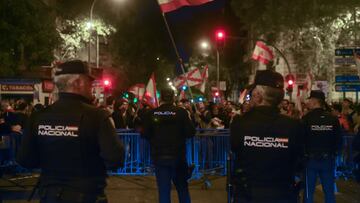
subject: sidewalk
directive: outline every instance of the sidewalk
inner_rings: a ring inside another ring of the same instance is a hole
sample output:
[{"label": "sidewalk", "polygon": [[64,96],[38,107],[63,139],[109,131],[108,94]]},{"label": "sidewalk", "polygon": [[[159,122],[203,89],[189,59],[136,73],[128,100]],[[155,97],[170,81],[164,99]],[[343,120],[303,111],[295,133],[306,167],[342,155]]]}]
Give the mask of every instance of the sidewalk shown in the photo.
[{"label": "sidewalk", "polygon": [[[109,177],[108,186],[106,192],[110,203],[157,203],[157,192],[155,179],[154,177],[130,176],[121,177],[117,176]],[[207,189],[204,189],[204,185],[202,181],[194,181],[190,183],[190,188],[192,203],[226,203],[226,196],[225,185],[226,181],[224,177],[210,177],[211,181],[211,187]],[[338,181],[338,187],[339,193],[336,195],[337,199],[337,203],[360,203],[360,186],[356,183],[349,181]],[[2,180],[0,180],[0,186],[3,191],[4,203],[25,203],[27,198],[29,195],[32,187],[28,187],[24,190],[20,188],[9,188],[10,185]],[[318,186],[315,197],[315,203],[322,203],[323,201],[321,190]],[[20,182],[21,184],[30,186],[35,184],[35,179],[29,179]],[[172,190],[173,203],[178,203],[177,199],[176,190]],[[32,202],[39,202],[36,196]]]}]

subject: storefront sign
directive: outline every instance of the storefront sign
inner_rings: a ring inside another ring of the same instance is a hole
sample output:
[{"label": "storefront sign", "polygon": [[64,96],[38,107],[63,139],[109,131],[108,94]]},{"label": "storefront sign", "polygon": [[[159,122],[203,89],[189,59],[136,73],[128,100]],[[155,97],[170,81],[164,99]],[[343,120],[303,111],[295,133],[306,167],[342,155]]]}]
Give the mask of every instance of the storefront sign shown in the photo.
[{"label": "storefront sign", "polygon": [[34,85],[32,84],[1,84],[1,91],[12,91],[10,92],[19,91],[29,91],[33,92],[34,90]]}]

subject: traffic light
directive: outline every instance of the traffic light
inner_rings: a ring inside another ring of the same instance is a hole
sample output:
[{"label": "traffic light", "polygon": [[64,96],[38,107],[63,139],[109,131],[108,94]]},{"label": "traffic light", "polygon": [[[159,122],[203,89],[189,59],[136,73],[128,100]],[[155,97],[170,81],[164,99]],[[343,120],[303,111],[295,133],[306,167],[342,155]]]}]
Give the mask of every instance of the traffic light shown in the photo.
[{"label": "traffic light", "polygon": [[216,31],[215,35],[217,48],[218,50],[223,48],[225,44],[225,40],[226,36],[225,31],[221,29],[220,29]]},{"label": "traffic light", "polygon": [[187,90],[187,86],[183,85],[185,86],[182,86],[182,90],[185,91]]},{"label": "traffic light", "polygon": [[104,79],[103,82],[104,87],[110,87],[111,85],[111,81],[108,79]]},{"label": "traffic light", "polygon": [[294,75],[290,74],[287,74],[285,78],[287,85],[286,89],[288,93],[290,93],[294,90],[293,89],[295,83],[295,79]]},{"label": "traffic light", "polygon": [[220,95],[220,94],[217,90],[214,94],[215,97],[219,97]]},{"label": "traffic light", "polygon": [[108,79],[103,79],[102,83],[104,90],[105,94],[106,94],[110,93],[111,87],[112,85],[110,80]]}]

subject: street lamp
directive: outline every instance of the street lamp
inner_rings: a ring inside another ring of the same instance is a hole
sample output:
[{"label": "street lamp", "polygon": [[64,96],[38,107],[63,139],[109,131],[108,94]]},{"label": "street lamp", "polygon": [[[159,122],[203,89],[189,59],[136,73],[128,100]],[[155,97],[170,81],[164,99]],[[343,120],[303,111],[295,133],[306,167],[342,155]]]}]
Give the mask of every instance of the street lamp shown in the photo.
[{"label": "street lamp", "polygon": [[201,41],[200,44],[201,49],[206,50],[208,50],[210,47],[209,43],[206,41]]},{"label": "street lamp", "polygon": [[[98,0],[93,0],[90,10],[89,17],[90,21],[87,24],[88,29],[89,27],[89,33],[88,50],[88,64],[90,64],[91,60],[91,40],[93,24],[93,10],[95,5],[97,1]],[[98,44],[97,47],[98,49]],[[98,62],[98,59],[97,60]],[[98,64],[97,65],[98,67]]]},{"label": "street lamp", "polygon": [[[87,22],[87,25],[86,25],[89,31],[88,51],[88,62],[90,65],[91,59],[91,40],[92,32],[94,27],[93,18],[93,12],[95,5],[97,2],[97,0],[93,0],[93,1],[91,5],[89,16],[89,22]],[[96,35],[96,67],[99,68],[99,37],[97,32]]]}]

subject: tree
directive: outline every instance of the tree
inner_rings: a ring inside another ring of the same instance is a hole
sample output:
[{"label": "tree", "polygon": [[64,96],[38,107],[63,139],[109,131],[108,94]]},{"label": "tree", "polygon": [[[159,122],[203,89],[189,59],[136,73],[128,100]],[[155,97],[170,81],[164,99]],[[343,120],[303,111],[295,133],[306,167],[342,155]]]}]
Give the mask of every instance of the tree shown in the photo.
[{"label": "tree", "polygon": [[93,44],[95,41],[95,36],[90,34],[89,28],[98,35],[107,39],[110,35],[117,31],[112,25],[104,23],[104,22],[98,19],[94,19],[91,25],[86,23],[89,23],[87,19],[83,17],[79,17],[73,20],[69,20],[58,18],[57,22],[58,22],[57,30],[62,40],[60,45],[55,52],[56,59],[61,61],[66,59],[73,58],[78,58],[78,51],[81,49],[86,47],[90,37]]},{"label": "tree", "polygon": [[310,24],[314,24],[317,25],[332,21],[338,17],[338,15],[360,5],[360,2],[353,0],[346,1],[338,0],[329,1],[325,0],[294,0],[290,1],[272,0],[267,1],[257,0],[246,0],[242,1],[232,1],[232,6],[235,12],[241,20],[248,28],[253,30],[256,38],[262,35],[277,34],[290,29],[291,30],[306,27]]},{"label": "tree", "polygon": [[332,1],[318,0],[305,0],[283,1],[272,0],[268,1],[252,0],[247,0],[243,1],[233,1],[232,6],[238,17],[244,24],[250,34],[251,38],[263,38],[280,48],[284,51],[286,56],[293,58],[295,65],[293,72],[301,72],[312,71],[315,75],[326,79],[330,82],[333,78],[333,65],[334,49],[341,44],[344,45],[354,44],[355,40],[353,37],[358,30],[354,24],[353,18],[353,14],[360,5],[359,1],[344,1],[336,0]]},{"label": "tree", "polygon": [[19,0],[15,1],[9,0],[4,0],[0,2],[0,48],[0,76],[15,75],[21,68],[29,70],[40,65],[49,65],[53,59],[53,51],[60,40],[55,28],[55,19],[52,10],[39,0],[30,1],[24,0]]}]

